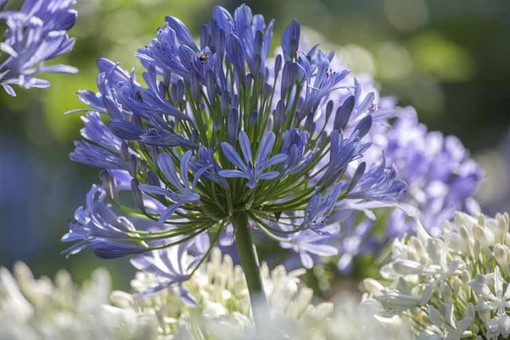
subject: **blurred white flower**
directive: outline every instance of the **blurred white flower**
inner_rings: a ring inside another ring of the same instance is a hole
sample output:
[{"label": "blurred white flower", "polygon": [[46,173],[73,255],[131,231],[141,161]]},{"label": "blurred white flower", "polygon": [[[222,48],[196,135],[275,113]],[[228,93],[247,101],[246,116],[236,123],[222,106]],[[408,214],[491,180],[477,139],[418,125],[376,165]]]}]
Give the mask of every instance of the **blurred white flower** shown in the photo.
[{"label": "blurred white flower", "polygon": [[[254,301],[254,309],[258,311],[258,324],[263,326],[256,329],[251,315],[250,300],[243,272],[239,266],[234,266],[230,257],[215,249],[204,270],[199,269],[182,287],[168,288],[152,295],[135,294],[131,295],[120,292],[113,294],[126,300],[128,304],[137,303],[142,312],[155,314],[160,322],[159,339],[261,339],[265,340],[288,339],[347,339],[369,339],[380,336],[384,338],[406,338],[406,328],[396,319],[377,320],[369,307],[360,305],[357,299],[351,294],[344,293],[336,299],[334,304],[330,302],[314,303],[313,291],[301,284],[299,276],[303,274],[303,270],[287,272],[282,265],[270,271],[264,263],[262,267],[263,283],[268,302]],[[138,272],[131,286],[138,292],[142,292],[157,284],[154,276],[148,273]],[[188,304],[182,298],[182,290],[193,297],[196,302],[195,308]]]},{"label": "blurred white flower", "polygon": [[[149,295],[139,294],[157,284],[157,278],[150,273],[138,272],[131,284],[137,294],[130,296],[115,291],[114,296],[130,300],[127,304],[136,303],[142,312],[156,315],[160,323],[160,339],[214,338],[223,339],[235,339],[258,338],[271,339],[280,337],[284,338],[292,334],[293,338],[312,339],[324,339],[333,308],[332,303],[311,304],[313,296],[312,290],[301,286],[299,277],[304,271],[300,270],[287,273],[282,265],[270,271],[264,263],[261,268],[266,295],[271,309],[260,303],[255,308],[269,308],[260,313],[264,327],[256,334],[251,312],[249,294],[243,272],[239,266],[235,266],[228,255],[222,256],[219,250],[215,249],[203,270],[199,269],[193,276],[180,287],[168,288],[157,293]],[[182,298],[183,292],[197,303],[194,308]]]},{"label": "blurred white flower", "polygon": [[75,340],[106,339],[154,339],[155,321],[151,315],[145,315],[128,306],[116,307],[109,304],[109,299],[111,290],[109,273],[103,269],[97,269],[92,275],[91,279],[81,287],[74,284],[68,272],[64,271],[58,272],[53,283],[47,276],[35,280],[30,270],[24,263],[19,262],[14,265],[13,275],[6,268],[0,268],[0,339],[18,340],[38,340],[71,339]]},{"label": "blurred white flower", "polygon": [[483,215],[475,217],[462,213],[456,213],[453,224],[446,221],[442,232],[435,238],[419,226],[416,235],[395,240],[392,246],[391,260],[381,269],[380,273],[386,281],[385,285],[371,279],[364,281],[364,285],[369,294],[366,301],[372,304],[379,304],[381,309],[380,314],[385,316],[398,315],[409,321],[415,333],[422,339],[456,339],[481,336],[485,339],[496,339],[501,336],[507,338],[510,334],[510,283],[509,261],[510,243],[508,214],[498,214],[494,219]]}]

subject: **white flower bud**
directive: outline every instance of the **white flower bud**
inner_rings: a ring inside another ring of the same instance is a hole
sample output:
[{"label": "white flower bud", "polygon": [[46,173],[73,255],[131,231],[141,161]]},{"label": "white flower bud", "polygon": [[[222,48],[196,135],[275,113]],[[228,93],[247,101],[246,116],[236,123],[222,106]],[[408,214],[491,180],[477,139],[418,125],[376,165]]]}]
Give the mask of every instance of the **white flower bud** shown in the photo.
[{"label": "white flower bud", "polygon": [[508,259],[509,257],[508,252],[508,248],[499,243],[494,246],[493,253],[493,255],[495,258],[497,262],[500,267],[505,268],[508,266]]},{"label": "white flower bud", "polygon": [[413,261],[402,259],[397,259],[397,260],[393,262],[392,266],[396,273],[404,275],[411,274],[418,274],[422,272],[422,264]]},{"label": "white flower bud", "polygon": [[486,247],[489,245],[488,236],[486,232],[485,227],[481,227],[483,226],[479,224],[474,227],[474,234],[476,241],[478,241],[482,247]]},{"label": "white flower bud", "polygon": [[445,302],[450,303],[452,302],[452,299],[453,293],[451,288],[443,282],[440,285],[440,293],[442,298]]},{"label": "white flower bud", "polygon": [[364,290],[370,294],[374,295],[379,294],[380,294],[384,287],[382,284],[375,280],[370,278],[366,279],[364,279],[361,284],[363,289]]},{"label": "white flower bud", "polygon": [[460,277],[464,283],[469,283],[470,280],[471,282],[471,277],[470,273],[466,270],[463,270],[461,273]]},{"label": "white flower bud", "polygon": [[427,243],[427,253],[430,259],[435,262],[438,263],[440,262],[441,254],[442,251],[444,247],[444,243],[441,240],[437,239],[429,239]]}]

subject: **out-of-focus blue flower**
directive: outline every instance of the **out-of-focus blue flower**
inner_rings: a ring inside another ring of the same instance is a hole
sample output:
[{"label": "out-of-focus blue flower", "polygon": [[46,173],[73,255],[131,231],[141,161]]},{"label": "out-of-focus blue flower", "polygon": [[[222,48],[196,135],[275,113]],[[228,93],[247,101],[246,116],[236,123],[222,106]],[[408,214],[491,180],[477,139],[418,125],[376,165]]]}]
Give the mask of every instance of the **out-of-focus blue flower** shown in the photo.
[{"label": "out-of-focus blue flower", "polygon": [[[324,237],[324,235],[311,230],[307,229],[292,235],[289,241],[279,243],[284,248],[293,250],[297,254],[299,255],[299,259],[304,268],[311,269],[315,263],[320,262],[321,258],[334,256],[338,254],[338,247],[333,243],[334,239]],[[330,225],[322,231],[332,235],[338,232],[338,226]]]},{"label": "out-of-focus blue flower", "polygon": [[[72,28],[76,20],[77,12],[70,8],[75,5],[75,0],[25,0],[19,11],[0,11],[0,19],[4,19],[8,27],[5,33],[5,40],[0,43],[0,50],[5,54],[0,63],[0,83],[7,93],[14,96],[15,92],[11,85],[17,85],[23,88],[35,87],[44,88],[50,85],[48,81],[37,77],[39,73],[77,73],[77,68],[64,65],[44,65],[45,62],[71,51],[74,45],[75,39],[69,37],[67,31]],[[5,0],[1,7],[5,4]]]},{"label": "out-of-focus blue flower", "polygon": [[373,221],[365,218],[359,218],[361,214],[352,214],[342,222],[341,228],[338,239],[338,252],[340,255],[337,264],[338,269],[343,273],[351,271],[353,263],[355,257],[369,253],[376,254],[380,251],[384,243],[373,234],[374,225]]},{"label": "out-of-focus blue flower", "polygon": [[191,245],[189,241],[188,243],[183,243],[171,248],[151,252],[137,257],[131,260],[132,265],[138,270],[156,275],[157,281],[149,288],[142,292],[143,295],[155,293],[173,286],[177,286],[180,295],[183,301],[189,305],[194,306],[197,304],[196,298],[183,288],[180,284],[187,279],[192,271],[196,266],[200,258],[192,255],[189,251]]},{"label": "out-of-focus blue flower", "polygon": [[[415,219],[420,220],[424,227],[433,233],[442,227],[442,221],[452,219],[454,211],[464,211],[475,212],[477,205],[472,198],[482,177],[481,169],[474,161],[458,139],[452,136],[444,136],[438,132],[429,132],[424,125],[419,123],[415,110],[407,108],[400,113],[396,122],[392,127],[377,133],[374,137],[383,149],[388,160],[396,165],[399,171],[399,175],[409,183],[407,198],[404,202],[415,208]],[[401,213],[395,211],[387,232],[390,237],[400,236],[403,232],[414,232],[416,225]]]},{"label": "out-of-focus blue flower", "polygon": [[[398,207],[386,211],[387,217],[382,219],[383,223],[368,212],[369,219],[362,218],[360,214],[353,214],[343,221],[339,240],[340,244],[338,268],[342,271],[349,271],[356,256],[369,252],[378,252],[384,244],[401,235],[416,232],[417,220],[432,234],[440,232],[444,221],[453,219],[455,211],[476,212],[479,208],[473,197],[482,176],[481,170],[457,138],[450,136],[444,136],[438,132],[429,132],[426,127],[418,122],[416,112],[410,108],[396,108],[397,117],[394,123],[382,121],[371,130],[369,138],[374,142],[373,151],[379,150],[384,152],[386,162],[391,162],[398,171],[399,176],[408,183],[407,190]],[[375,164],[360,180],[358,187],[346,196],[371,195],[374,199],[380,193],[388,199],[388,192],[398,193],[401,189],[397,182],[388,186],[386,177],[394,177],[394,171],[390,169],[383,170],[384,166],[377,164],[378,153],[366,154],[366,160]],[[377,239],[373,234],[373,229],[379,229]]]},{"label": "out-of-focus blue flower", "polygon": [[[235,235],[239,216],[260,232],[300,254],[303,263],[308,267],[319,257],[337,254],[331,242],[337,239],[339,221],[353,211],[367,209],[367,203],[394,204],[406,187],[384,163],[365,172],[366,165],[361,160],[371,145],[367,139],[373,123],[380,115],[372,108],[374,95],[363,91],[360,83],[353,79],[349,71],[332,63],[333,54],[320,51],[315,47],[306,51],[300,48],[300,26],[295,20],[286,28],[282,41],[282,52],[273,60],[269,60],[273,24],[243,5],[232,14],[217,6],[209,23],[202,27],[199,43],[195,42],[186,26],[176,18],[168,17],[154,39],[136,54],[144,68],[143,81],[139,82],[113,62],[106,59],[99,59],[98,93],[81,91],[79,98],[108,123],[86,122],[84,138],[98,149],[78,145],[71,158],[103,168],[101,177],[111,203],[120,214],[159,225],[157,230],[126,231],[125,237],[138,244],[141,240],[147,251],[169,246],[184,247],[193,239],[206,256],[217,242],[233,243],[226,230]],[[136,204],[124,204],[115,193],[119,172],[131,175],[130,188]],[[167,265],[173,283],[187,277],[178,265]],[[104,154],[110,155],[102,165],[98,158]],[[182,249],[175,256],[185,256]],[[118,237],[112,233],[112,243]],[[103,138],[113,141],[110,146]]]}]

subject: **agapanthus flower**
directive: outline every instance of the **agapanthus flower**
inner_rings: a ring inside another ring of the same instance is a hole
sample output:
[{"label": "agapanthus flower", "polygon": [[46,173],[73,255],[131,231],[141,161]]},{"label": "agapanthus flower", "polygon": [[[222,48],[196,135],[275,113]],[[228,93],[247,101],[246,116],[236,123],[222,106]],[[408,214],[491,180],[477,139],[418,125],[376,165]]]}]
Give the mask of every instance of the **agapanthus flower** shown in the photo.
[{"label": "agapanthus flower", "polygon": [[[407,202],[416,208],[414,217],[419,220],[426,229],[437,233],[443,220],[453,218],[453,213],[460,210],[475,213],[479,211],[476,202],[472,198],[482,178],[482,172],[479,165],[471,158],[468,152],[457,138],[453,136],[444,136],[438,132],[429,132],[426,127],[418,122],[416,112],[410,108],[406,108],[399,113],[398,118],[392,127],[383,132],[378,132],[385,137],[376,137],[383,148],[387,159],[398,168],[400,176],[406,180],[409,185]],[[415,224],[400,213],[392,217],[387,233],[394,237],[415,230]]]},{"label": "agapanthus flower", "polygon": [[[353,250],[339,264],[339,268],[344,271],[348,270],[351,264],[346,262],[347,257],[353,257],[365,253],[367,248],[376,253],[386,244],[395,238],[407,233],[415,233],[417,222],[433,234],[441,232],[443,220],[452,220],[455,211],[463,211],[471,213],[479,213],[479,207],[473,196],[482,178],[481,168],[471,157],[460,141],[455,136],[444,136],[439,131],[429,132],[424,124],[419,123],[416,112],[409,108],[395,108],[396,118],[394,122],[379,121],[370,132],[370,139],[374,142],[373,151],[382,150],[388,163],[394,164],[400,177],[408,183],[407,193],[398,207],[386,212],[385,225],[381,226],[375,218],[361,220],[360,224],[371,225],[356,229],[360,237],[359,231],[364,230],[365,234],[362,238],[370,241],[363,246]],[[378,161],[380,153],[366,155],[367,162],[372,158],[374,163]],[[378,229],[379,239],[374,239],[371,235]],[[380,105],[394,106],[390,101]],[[391,177],[391,171],[386,173]]]},{"label": "agapanthus flower", "polygon": [[[350,193],[351,197],[358,194],[371,195],[375,200],[380,193],[388,200],[387,191],[398,192],[386,186],[403,184],[387,180],[397,175],[408,184],[406,194],[400,197],[398,206],[383,210],[378,210],[377,216],[367,209],[373,207],[372,202],[367,202],[364,209],[360,209],[360,213],[352,214],[343,221],[340,235],[336,243],[339,247],[339,255],[338,267],[343,273],[351,270],[355,257],[368,253],[377,254],[387,243],[405,233],[415,233],[417,220],[428,230],[439,233],[443,220],[453,218],[454,211],[479,212],[478,205],[473,197],[482,177],[481,168],[471,157],[460,141],[455,136],[444,136],[439,132],[431,132],[419,121],[416,113],[412,107],[400,108],[393,97],[380,97],[372,78],[364,76],[363,83],[357,83],[358,93],[356,97],[364,98],[362,102],[353,101],[346,103],[350,108],[365,107],[371,102],[373,123],[366,139],[373,145],[364,155],[363,161],[367,163],[367,168],[356,189]],[[363,118],[354,109],[350,120],[357,121]],[[334,123],[344,125],[345,118],[337,118],[344,115],[338,115]]]},{"label": "agapanthus flower", "polygon": [[368,301],[380,303],[381,308],[381,316],[399,315],[408,320],[415,333],[420,334],[422,338],[441,338],[456,339],[479,336],[485,339],[507,338],[510,334],[510,273],[509,269],[510,253],[509,214],[497,214],[494,219],[483,215],[473,216],[457,212],[453,223],[446,221],[438,236],[434,237],[422,227],[418,226],[417,235],[399,238],[392,243],[391,258],[382,268],[380,273],[387,282],[383,284],[371,279],[365,280],[365,286],[371,295]]},{"label": "agapanthus flower", "polygon": [[45,62],[71,51],[76,40],[69,37],[67,31],[74,26],[77,14],[72,8],[75,4],[75,0],[25,0],[19,11],[1,10],[7,1],[0,3],[0,19],[5,20],[7,28],[4,34],[4,40],[0,44],[0,51],[4,54],[0,60],[0,84],[8,94],[14,96],[15,92],[11,85],[16,85],[27,89],[33,87],[44,88],[50,85],[49,81],[37,77],[39,73],[76,73],[78,69],[65,65],[44,65]]},{"label": "agapanthus flower", "polygon": [[[344,68],[332,69],[332,54],[319,51],[316,46],[308,50],[300,49],[299,22],[293,21],[284,31],[281,50],[273,59],[269,59],[273,24],[243,5],[236,9],[233,16],[222,7],[215,7],[211,21],[202,27],[198,44],[185,25],[175,17],[168,17],[154,39],[136,54],[143,67],[143,84],[113,61],[99,59],[98,93],[83,90],[78,97],[93,110],[85,117],[84,141],[78,142],[71,158],[102,169],[103,189],[112,203],[98,202],[102,210],[110,209],[112,219],[93,218],[71,223],[71,232],[65,239],[79,241],[72,252],[88,247],[104,258],[196,243],[191,241],[197,238],[208,247],[196,265],[202,263],[217,242],[230,237],[225,231],[233,225],[235,238],[251,290],[261,290],[260,283],[253,286],[250,278],[259,274],[250,236],[253,231],[258,231],[277,241],[288,242],[297,234],[304,239],[302,244],[311,244],[306,235],[322,245],[335,236],[331,229],[351,211],[365,208],[368,201],[377,206],[395,202],[405,191],[406,185],[396,177],[391,167],[383,164],[373,169],[363,162],[363,155],[371,145],[366,139],[372,124],[371,96],[362,93],[357,82],[347,78],[349,71]],[[116,194],[119,173],[127,176],[133,201]],[[175,284],[189,277],[195,269],[179,266],[179,270],[171,272]],[[334,253],[313,248],[308,251],[320,256]],[[94,205],[89,215],[97,215]]]}]

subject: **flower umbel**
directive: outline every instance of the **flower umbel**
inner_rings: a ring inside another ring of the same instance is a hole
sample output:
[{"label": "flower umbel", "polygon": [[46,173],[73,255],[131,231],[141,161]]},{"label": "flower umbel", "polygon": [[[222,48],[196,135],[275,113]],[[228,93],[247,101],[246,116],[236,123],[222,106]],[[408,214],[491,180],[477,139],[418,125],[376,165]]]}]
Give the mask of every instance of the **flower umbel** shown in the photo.
[{"label": "flower umbel", "polygon": [[[300,24],[294,20],[285,30],[282,41],[282,52],[269,60],[273,24],[244,5],[236,9],[233,16],[223,8],[215,7],[211,21],[202,27],[199,44],[195,42],[185,25],[175,17],[169,17],[150,44],[136,53],[144,69],[142,84],[112,61],[99,59],[98,93],[83,90],[78,96],[94,111],[86,116],[83,135],[87,141],[78,142],[71,158],[102,169],[103,188],[111,203],[107,206],[118,219],[129,223],[98,226],[104,221],[94,218],[92,228],[89,222],[71,223],[73,240],[80,241],[72,253],[87,246],[99,255],[105,255],[104,242],[116,249],[111,256],[191,244],[200,249],[192,263],[197,266],[205,260],[216,242],[222,238],[227,227],[233,225],[242,260],[253,256],[250,232],[257,230],[280,242],[290,241],[293,235],[312,233],[317,244],[332,237],[331,226],[337,224],[348,211],[371,201],[396,201],[405,190],[405,184],[396,178],[394,171],[381,167],[365,174],[366,165],[360,159],[371,144],[363,141],[371,127],[373,110],[368,105],[356,108],[356,122],[349,122],[354,101],[361,101],[358,82],[346,79],[347,69],[332,70],[331,55],[314,48],[304,52],[299,45]],[[118,191],[131,190],[135,204],[129,204]],[[195,270],[187,268],[188,275],[171,275],[177,282],[188,278]],[[319,255],[329,255],[331,248],[326,251],[311,251]],[[256,260],[242,263],[256,265]],[[249,281],[252,275],[244,268]]]}]

